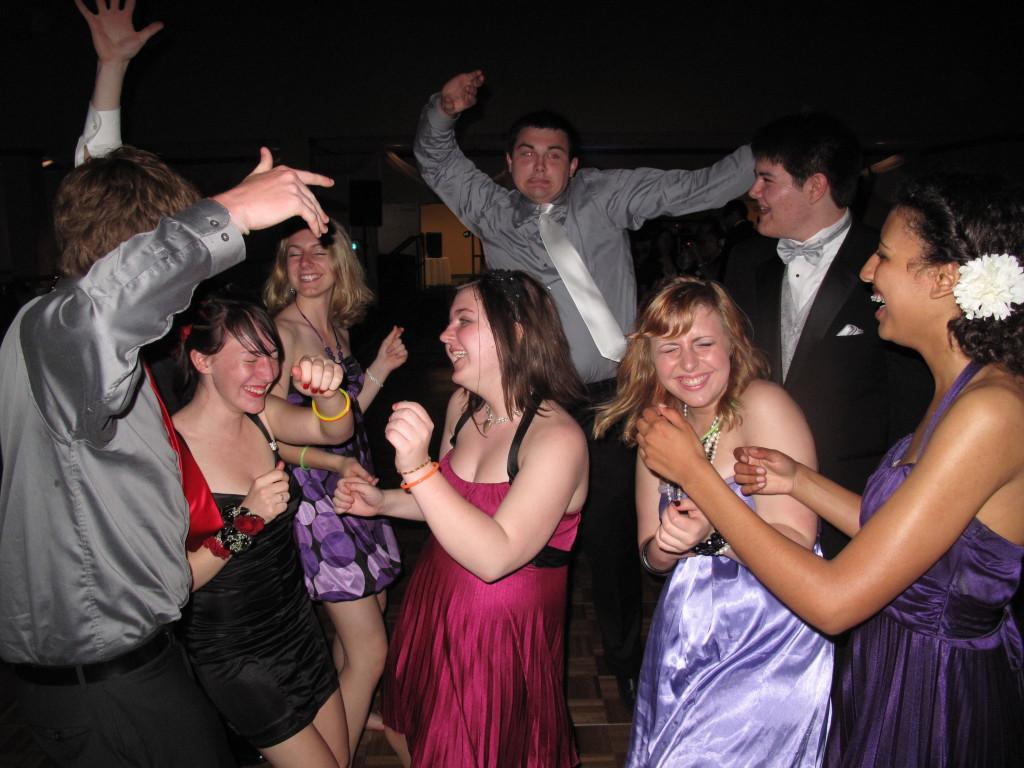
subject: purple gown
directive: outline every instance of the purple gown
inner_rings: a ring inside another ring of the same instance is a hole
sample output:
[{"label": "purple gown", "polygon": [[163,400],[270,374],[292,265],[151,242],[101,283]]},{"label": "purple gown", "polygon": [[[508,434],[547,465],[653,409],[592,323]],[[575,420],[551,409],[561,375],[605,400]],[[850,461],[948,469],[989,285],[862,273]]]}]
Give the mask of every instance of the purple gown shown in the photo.
[{"label": "purple gown", "polygon": [[[642,665],[627,766],[631,768],[697,766],[819,766],[824,753],[830,712],[829,695],[832,673],[832,644],[778,601],[747,568],[725,556],[697,556],[680,561],[665,584],[652,623]],[[754,500],[740,496],[752,509]],[[740,495],[735,481],[727,482]]]},{"label": "purple gown", "polygon": [[[295,518],[294,529],[307,590],[313,599],[331,602],[351,601],[378,593],[391,584],[400,573],[400,554],[391,523],[382,518],[367,519],[335,513],[331,500],[339,478],[336,473],[318,469],[305,470],[291,465],[290,470],[301,487],[303,497]],[[350,397],[355,429],[353,437],[345,443],[324,449],[337,454],[355,457],[366,470],[374,472],[368,437],[357,398],[363,387],[364,373],[357,360],[351,355],[340,360],[345,370],[345,388]],[[293,390],[288,397],[289,403],[309,405],[310,399]]]},{"label": "purple gown", "polygon": [[[852,632],[848,664],[842,669],[840,694],[828,747],[828,766],[1003,766],[1024,764],[1024,683],[1021,638],[1008,606],[1019,586],[1024,548],[1002,538],[974,518],[951,548],[922,576],[880,612]],[[861,524],[870,519],[912,471],[913,466],[900,463],[912,439],[909,435],[893,446],[867,484],[861,507]],[[950,404],[979,368],[972,363],[960,374],[926,429],[922,448]]]}]

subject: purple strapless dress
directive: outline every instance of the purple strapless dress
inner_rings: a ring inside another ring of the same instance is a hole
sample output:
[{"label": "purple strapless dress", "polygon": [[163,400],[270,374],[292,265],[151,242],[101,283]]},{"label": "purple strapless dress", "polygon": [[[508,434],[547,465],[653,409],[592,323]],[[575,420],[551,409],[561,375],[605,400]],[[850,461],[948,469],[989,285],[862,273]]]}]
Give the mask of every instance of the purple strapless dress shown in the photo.
[{"label": "purple strapless dress", "polygon": [[[816,766],[822,762],[829,720],[829,694],[832,675],[832,646],[829,640],[801,620],[771,594],[748,569],[726,556],[681,559],[665,584],[652,622],[641,670],[627,766],[631,768],[697,766]],[[753,509],[753,499],[739,496]],[[730,479],[729,485],[739,495],[738,486]]]},{"label": "purple strapless dress", "polygon": [[[959,539],[924,575],[876,615],[853,631],[848,662],[841,672],[841,690],[828,746],[828,766],[1000,766],[1024,765],[1024,682],[1021,637],[1008,607],[1019,586],[1024,548],[1002,538],[973,518]],[[907,477],[914,467],[900,463],[912,439],[909,435],[893,446],[867,484],[861,507],[861,524],[871,518]],[[925,430],[925,445],[940,417],[979,368],[972,364],[962,372]]]}]

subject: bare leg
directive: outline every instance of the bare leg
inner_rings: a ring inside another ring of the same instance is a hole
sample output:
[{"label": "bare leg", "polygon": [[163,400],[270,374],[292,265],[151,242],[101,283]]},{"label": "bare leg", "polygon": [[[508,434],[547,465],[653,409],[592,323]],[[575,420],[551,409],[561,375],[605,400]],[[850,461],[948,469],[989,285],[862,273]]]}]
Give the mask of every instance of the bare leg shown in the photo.
[{"label": "bare leg", "polygon": [[400,760],[405,768],[410,768],[411,764],[411,756],[405,736],[385,726],[384,729],[385,736],[389,744]]},{"label": "bare leg", "polygon": [[312,723],[293,736],[281,743],[261,750],[265,758],[276,768],[347,768],[350,759],[345,722],[344,706],[339,693],[335,691],[319,710]]},{"label": "bare leg", "polygon": [[336,631],[333,652],[336,663],[340,659],[342,664],[339,668],[340,685],[347,718],[349,744],[354,752],[363,731],[375,689],[382,674],[387,653],[387,636],[377,597],[369,596],[358,600],[324,604]]}]

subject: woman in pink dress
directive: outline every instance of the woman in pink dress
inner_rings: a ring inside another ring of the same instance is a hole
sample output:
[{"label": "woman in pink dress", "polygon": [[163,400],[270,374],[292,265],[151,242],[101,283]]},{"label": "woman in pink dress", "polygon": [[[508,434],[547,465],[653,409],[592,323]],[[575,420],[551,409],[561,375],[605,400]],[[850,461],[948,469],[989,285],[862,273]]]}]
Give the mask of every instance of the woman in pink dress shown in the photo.
[{"label": "woman in pink dress", "polygon": [[383,718],[392,744],[408,766],[526,766],[556,768],[577,763],[563,688],[563,658],[567,565],[587,487],[587,450],[583,433],[567,410],[582,394],[554,306],[543,287],[521,272],[494,271],[457,292],[442,339],[454,369],[453,381],[461,387],[450,401],[445,421],[440,465],[428,455],[433,425],[425,410],[417,403],[398,402],[385,433],[394,448],[404,490],[383,491],[356,479],[343,480],[334,498],[340,511],[364,515],[378,514],[425,521],[432,530],[406,592],[385,668]]}]

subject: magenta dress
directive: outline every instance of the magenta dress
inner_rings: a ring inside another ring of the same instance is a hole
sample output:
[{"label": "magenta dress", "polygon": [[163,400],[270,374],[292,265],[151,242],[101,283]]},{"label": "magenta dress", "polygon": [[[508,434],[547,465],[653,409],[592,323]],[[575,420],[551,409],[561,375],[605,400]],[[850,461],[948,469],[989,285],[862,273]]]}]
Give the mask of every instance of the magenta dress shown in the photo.
[{"label": "magenta dress", "polygon": [[[924,574],[880,612],[852,632],[848,664],[841,673],[841,686],[826,756],[827,766],[1010,766],[1024,763],[1024,682],[1021,637],[1008,607],[1019,586],[1024,549],[999,536],[974,518],[954,545]],[[869,481],[862,501],[861,524],[866,523],[905,480],[914,467],[900,463],[911,441],[910,435],[893,446]],[[924,447],[941,416],[979,368],[972,363],[961,373],[925,430]]]},{"label": "magenta dress", "polygon": [[[454,561],[432,536],[427,541],[408,586],[390,646],[383,681],[383,718],[386,725],[406,737],[414,766],[473,768],[521,767],[560,768],[578,763],[563,687],[568,554],[575,538],[580,518],[579,512],[566,513],[545,548],[532,563],[493,583],[486,583]],[[470,483],[458,477],[449,466],[450,453],[442,459],[440,471],[461,496],[488,515],[493,515],[510,489],[510,483]],[[509,477],[515,479],[515,454],[532,414],[526,412],[509,456]]]}]

